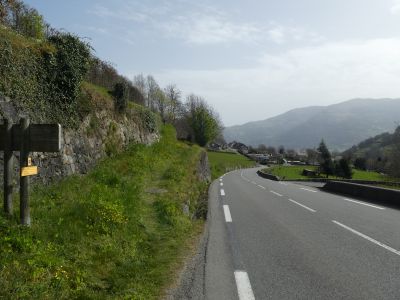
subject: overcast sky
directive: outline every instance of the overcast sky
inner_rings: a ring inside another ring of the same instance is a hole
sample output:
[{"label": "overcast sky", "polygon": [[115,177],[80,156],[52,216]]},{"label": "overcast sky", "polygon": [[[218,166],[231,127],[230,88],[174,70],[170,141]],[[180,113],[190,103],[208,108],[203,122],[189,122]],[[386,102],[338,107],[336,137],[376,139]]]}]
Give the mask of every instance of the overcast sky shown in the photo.
[{"label": "overcast sky", "polygon": [[62,28],[88,38],[101,59],[112,62],[121,73],[132,79],[135,74],[152,74],[162,86],[173,82],[186,94],[193,93],[203,96],[219,113],[226,126],[264,119],[284,112],[293,108],[315,105],[327,105],[361,97],[375,98],[392,97],[400,98],[400,0],[234,0],[209,1],[197,0],[112,0],[26,0],[25,2],[37,9],[53,27]]}]

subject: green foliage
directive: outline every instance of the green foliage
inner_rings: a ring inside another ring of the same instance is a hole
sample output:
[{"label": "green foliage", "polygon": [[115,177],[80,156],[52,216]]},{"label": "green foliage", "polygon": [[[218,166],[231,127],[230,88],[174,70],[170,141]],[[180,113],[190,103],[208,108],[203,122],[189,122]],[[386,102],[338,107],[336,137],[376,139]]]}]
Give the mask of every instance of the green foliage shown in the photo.
[{"label": "green foliage", "polygon": [[22,37],[5,28],[0,28],[0,76],[0,92],[11,98],[15,105],[30,116],[33,121],[55,121],[67,126],[73,126],[78,117],[77,100],[79,95],[81,82],[87,69],[90,51],[89,46],[70,34],[61,34],[50,38],[48,42],[39,42]]},{"label": "green foliage", "polygon": [[129,95],[128,86],[124,83],[116,83],[113,92],[115,109],[119,112],[121,113],[126,111]]},{"label": "green foliage", "polygon": [[326,174],[327,177],[329,177],[329,175],[333,175],[335,170],[334,169],[334,165],[332,159],[331,154],[328,149],[324,141],[325,140],[322,140],[318,148],[318,150],[320,154],[321,159],[320,166],[320,172]]},{"label": "green foliage", "polygon": [[142,124],[142,127],[152,133],[157,131],[161,126],[161,120],[160,116],[153,112],[149,109],[143,106],[130,102],[128,106],[132,109],[130,111],[132,115],[136,116],[136,121],[137,121]]},{"label": "green foliage", "polygon": [[207,107],[203,106],[199,106],[194,110],[190,121],[196,143],[197,143],[201,146],[205,146],[210,142],[217,137],[220,131],[219,123]]},{"label": "green foliage", "polygon": [[211,171],[212,179],[215,179],[219,177],[230,170],[237,168],[244,168],[255,167],[256,163],[244,156],[236,153],[221,152],[207,151]]},{"label": "green foliage", "polygon": [[[196,146],[190,146],[176,141],[173,127],[163,128],[163,136],[160,142],[150,146],[133,145],[125,152],[103,161],[86,176],[73,176],[49,187],[37,187],[31,194],[32,227],[28,229],[18,226],[18,209],[10,220],[0,215],[0,298],[22,299],[161,299],[163,289],[173,283],[175,271],[191,242],[202,226],[202,221],[190,218],[202,204],[198,201],[206,192],[206,186],[199,182],[195,173],[201,149]],[[182,208],[185,203],[189,206],[189,215],[185,214]]]},{"label": "green foliage", "polygon": [[353,174],[352,170],[348,161],[348,160],[342,158],[337,162],[335,162],[335,168],[334,175],[338,177],[349,179],[351,179]]},{"label": "green foliage", "polygon": [[[308,165],[306,166],[273,166],[269,168],[262,170],[270,174],[278,176],[287,180],[306,179],[311,178],[303,175],[302,174],[303,169],[316,170],[315,166]],[[392,181],[392,178],[375,172],[358,170],[353,170],[352,179],[357,180],[385,181]],[[314,178],[321,178],[321,176],[311,176]],[[330,176],[334,179],[339,177],[334,176]]]}]

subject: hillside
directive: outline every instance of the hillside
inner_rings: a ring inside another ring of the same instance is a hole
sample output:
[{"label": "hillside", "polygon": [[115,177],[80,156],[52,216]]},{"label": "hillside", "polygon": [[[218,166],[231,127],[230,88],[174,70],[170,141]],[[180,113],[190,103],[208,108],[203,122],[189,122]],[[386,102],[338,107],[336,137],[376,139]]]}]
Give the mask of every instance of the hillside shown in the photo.
[{"label": "hillside", "polygon": [[397,122],[400,121],[400,99],[354,99],[344,102],[324,107],[322,106],[317,106],[295,109],[275,117],[260,121],[253,122],[242,125],[227,127],[224,131],[224,136],[227,141],[236,140],[251,145],[256,146],[260,144],[265,144],[271,146],[276,146],[283,145],[287,148],[302,148],[315,147],[323,137],[331,149],[340,150],[346,149],[368,138],[383,132],[393,131]]}]

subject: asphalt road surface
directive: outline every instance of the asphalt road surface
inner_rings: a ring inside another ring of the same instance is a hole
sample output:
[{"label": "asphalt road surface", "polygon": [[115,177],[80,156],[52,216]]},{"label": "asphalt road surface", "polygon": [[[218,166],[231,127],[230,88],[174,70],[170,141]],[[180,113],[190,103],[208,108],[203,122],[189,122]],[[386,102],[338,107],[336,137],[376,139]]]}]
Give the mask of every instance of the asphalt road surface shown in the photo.
[{"label": "asphalt road surface", "polygon": [[393,299],[400,299],[400,210],[324,192],[317,188],[291,183],[274,182],[260,177],[256,174],[256,168],[230,172],[214,182],[210,190],[210,199],[208,232],[204,255],[203,290],[201,298],[212,299]]}]

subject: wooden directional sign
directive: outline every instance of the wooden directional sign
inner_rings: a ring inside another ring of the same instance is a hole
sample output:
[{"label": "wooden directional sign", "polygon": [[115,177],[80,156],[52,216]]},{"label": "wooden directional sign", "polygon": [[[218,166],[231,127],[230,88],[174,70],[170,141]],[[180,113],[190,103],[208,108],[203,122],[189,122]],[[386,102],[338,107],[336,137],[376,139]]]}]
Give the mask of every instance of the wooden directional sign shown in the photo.
[{"label": "wooden directional sign", "polygon": [[[61,124],[33,124],[28,127],[28,139],[27,143],[29,148],[29,152],[56,152],[60,151],[61,147]],[[11,143],[11,151],[20,151],[21,145],[21,128],[19,124],[13,125],[11,130],[12,134]],[[5,147],[5,136],[6,128],[4,125],[0,125],[0,151],[4,151]]]},{"label": "wooden directional sign", "polygon": [[38,173],[38,167],[36,166],[30,166],[26,167],[23,167],[21,170],[21,177],[29,176],[33,175],[37,175]]},{"label": "wooden directional sign", "polygon": [[4,124],[0,126],[0,151],[4,151],[4,209],[7,215],[12,215],[12,194],[13,188],[11,175],[13,167],[13,151],[20,151],[19,159],[20,163],[20,216],[21,224],[29,226],[31,221],[30,218],[29,195],[29,176],[38,174],[38,170],[37,166],[32,166],[29,156],[29,152],[59,152],[61,149],[61,126],[58,124],[30,124],[29,118],[21,118],[20,123],[14,125],[5,118]]}]

